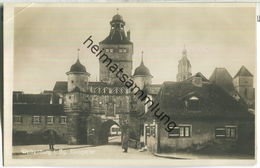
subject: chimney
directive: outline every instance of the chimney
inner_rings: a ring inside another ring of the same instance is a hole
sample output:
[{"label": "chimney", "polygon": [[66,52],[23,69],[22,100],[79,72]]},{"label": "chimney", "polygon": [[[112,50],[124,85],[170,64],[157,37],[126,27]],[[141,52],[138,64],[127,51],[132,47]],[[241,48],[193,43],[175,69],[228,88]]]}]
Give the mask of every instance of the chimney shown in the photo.
[{"label": "chimney", "polygon": [[127,33],[127,38],[130,42],[130,30],[128,30]]}]

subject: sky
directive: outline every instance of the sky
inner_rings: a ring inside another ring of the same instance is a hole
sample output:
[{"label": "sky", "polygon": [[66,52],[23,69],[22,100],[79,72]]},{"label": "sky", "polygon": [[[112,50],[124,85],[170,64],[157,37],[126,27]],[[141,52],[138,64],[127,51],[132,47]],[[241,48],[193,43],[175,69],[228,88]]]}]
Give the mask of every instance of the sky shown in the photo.
[{"label": "sky", "polygon": [[[182,58],[182,51],[185,45],[187,50],[187,54],[192,66],[192,73],[201,72],[205,77],[209,78],[216,67],[225,67],[233,78],[243,64],[255,77],[256,73],[256,41],[255,8],[247,7],[206,7],[201,4],[201,7],[120,7],[118,12],[123,18],[126,23],[125,30],[131,30],[131,40],[134,44],[133,65],[133,71],[140,63],[142,50],[144,53],[144,62],[153,76],[152,80],[154,84],[160,84],[166,81],[176,81],[178,61]],[[27,8],[16,8],[14,22],[14,90],[29,93],[39,93],[44,90],[52,90],[56,81],[66,81],[67,77],[65,73],[69,71],[71,65],[75,63],[77,58],[77,49],[80,49],[79,57],[82,64],[85,65],[87,70],[91,75],[90,81],[94,81],[98,80],[99,68],[98,60],[83,43],[91,34],[95,44],[97,44],[108,36],[110,29],[110,22],[112,18],[117,12],[116,7],[29,7]]]}]

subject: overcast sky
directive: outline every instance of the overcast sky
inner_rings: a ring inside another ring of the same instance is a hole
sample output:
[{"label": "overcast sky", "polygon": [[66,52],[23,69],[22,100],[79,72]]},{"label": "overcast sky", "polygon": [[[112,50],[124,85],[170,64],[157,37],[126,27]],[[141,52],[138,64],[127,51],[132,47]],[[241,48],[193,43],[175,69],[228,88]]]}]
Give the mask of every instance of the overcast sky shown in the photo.
[{"label": "overcast sky", "polygon": [[[119,8],[119,13],[123,18],[126,23],[125,29],[131,31],[131,40],[134,44],[133,66],[134,70],[140,63],[141,55],[141,51],[144,50],[144,62],[154,77],[152,82],[157,84],[167,81],[175,81],[176,79],[178,60],[181,59],[183,47],[186,46],[188,53],[188,57],[192,66],[192,73],[200,72],[209,78],[213,71],[217,67],[225,67],[233,77],[243,64],[247,67],[251,73],[255,75],[256,61],[256,45],[255,12],[255,8],[239,8],[205,7],[201,7],[175,7],[145,8],[143,7]],[[56,81],[67,81],[66,73],[77,58],[77,48],[81,48],[80,55],[80,62],[85,65],[87,70],[91,75],[91,81],[98,79],[99,70],[98,59],[82,44],[91,34],[96,45],[109,34],[110,26],[109,22],[116,13],[116,7],[90,8],[84,7],[42,8],[30,7],[25,9],[20,8],[16,8],[14,31],[14,90],[19,90],[29,93],[38,93],[44,90],[52,90]]]}]

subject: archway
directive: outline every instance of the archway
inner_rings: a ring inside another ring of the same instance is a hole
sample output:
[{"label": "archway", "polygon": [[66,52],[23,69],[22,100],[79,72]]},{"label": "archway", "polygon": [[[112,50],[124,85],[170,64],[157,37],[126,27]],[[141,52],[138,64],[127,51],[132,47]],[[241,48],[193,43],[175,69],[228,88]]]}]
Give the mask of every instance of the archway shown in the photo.
[{"label": "archway", "polygon": [[120,125],[116,122],[112,120],[108,120],[103,123],[102,123],[100,132],[99,137],[101,144],[115,144],[120,145],[121,143],[121,132]]}]

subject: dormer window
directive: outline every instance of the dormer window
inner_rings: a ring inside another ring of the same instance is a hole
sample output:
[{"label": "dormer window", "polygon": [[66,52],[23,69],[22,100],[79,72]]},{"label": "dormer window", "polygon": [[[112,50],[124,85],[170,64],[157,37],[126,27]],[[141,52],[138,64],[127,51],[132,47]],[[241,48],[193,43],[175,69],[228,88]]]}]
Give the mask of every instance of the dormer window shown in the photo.
[{"label": "dormer window", "polygon": [[200,111],[200,101],[198,97],[194,96],[190,97],[187,101],[186,99],[185,104],[187,111]]}]

